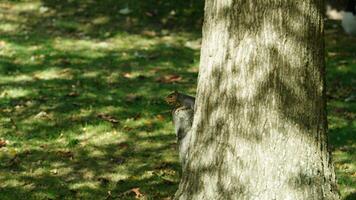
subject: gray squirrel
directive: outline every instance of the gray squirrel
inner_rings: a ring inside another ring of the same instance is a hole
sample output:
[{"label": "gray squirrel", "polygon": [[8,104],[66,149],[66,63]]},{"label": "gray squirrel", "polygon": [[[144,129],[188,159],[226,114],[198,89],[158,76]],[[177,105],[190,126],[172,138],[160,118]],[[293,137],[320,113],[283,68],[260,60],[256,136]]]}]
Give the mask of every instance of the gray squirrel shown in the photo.
[{"label": "gray squirrel", "polygon": [[169,105],[174,106],[172,112],[173,122],[178,143],[179,147],[179,157],[182,167],[185,165],[187,158],[189,144],[190,138],[190,130],[193,122],[195,98],[191,96],[176,91],[166,96],[166,101]]}]

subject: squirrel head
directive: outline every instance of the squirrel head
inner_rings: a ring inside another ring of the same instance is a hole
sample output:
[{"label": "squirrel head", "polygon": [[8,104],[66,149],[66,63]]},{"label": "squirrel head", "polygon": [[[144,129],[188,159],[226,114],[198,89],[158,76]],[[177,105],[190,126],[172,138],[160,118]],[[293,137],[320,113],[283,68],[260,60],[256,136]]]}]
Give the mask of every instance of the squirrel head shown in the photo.
[{"label": "squirrel head", "polygon": [[178,96],[179,94],[177,90],[175,90],[175,91],[167,96],[166,97],[165,99],[168,104],[171,105],[177,105],[178,103]]}]

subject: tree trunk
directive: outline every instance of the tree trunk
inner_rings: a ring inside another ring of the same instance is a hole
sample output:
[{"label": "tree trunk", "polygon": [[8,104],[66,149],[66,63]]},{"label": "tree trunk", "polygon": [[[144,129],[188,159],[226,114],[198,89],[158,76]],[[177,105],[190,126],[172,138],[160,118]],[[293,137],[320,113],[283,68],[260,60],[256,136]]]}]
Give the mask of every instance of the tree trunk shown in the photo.
[{"label": "tree trunk", "polygon": [[336,186],[335,175],[327,145],[327,132],[324,78],[323,0],[307,0],[303,1],[287,0],[222,0],[206,0],[200,68],[193,126],[192,127],[188,162],[185,168],[175,199],[186,200],[204,199],[211,200],[247,199],[266,200],[288,200],[339,199]]}]

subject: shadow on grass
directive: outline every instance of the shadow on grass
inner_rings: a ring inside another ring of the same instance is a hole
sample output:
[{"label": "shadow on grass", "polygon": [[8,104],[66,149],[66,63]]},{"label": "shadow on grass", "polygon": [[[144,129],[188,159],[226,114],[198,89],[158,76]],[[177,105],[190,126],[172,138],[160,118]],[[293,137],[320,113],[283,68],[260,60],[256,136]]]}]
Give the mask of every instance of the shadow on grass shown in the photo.
[{"label": "shadow on grass", "polygon": [[[163,140],[168,140],[172,141],[173,136],[155,136],[143,138],[136,137],[123,145],[118,142],[102,146],[90,145],[75,148],[70,151],[66,150],[60,150],[44,145],[39,148],[25,151],[16,155],[16,157],[9,160],[3,159],[1,166],[2,170],[6,170],[9,174],[1,178],[3,181],[16,179],[18,186],[13,186],[9,184],[0,188],[2,199],[42,199],[83,198],[87,199],[102,198],[110,191],[114,198],[131,189],[139,187],[142,193],[157,197],[163,197],[171,195],[176,189],[176,180],[166,174],[170,172],[172,176],[176,176],[174,171],[178,171],[178,163],[174,162],[162,162],[165,151],[172,151],[172,143],[167,143],[159,147],[145,148],[140,148],[136,146],[137,140],[147,140],[159,143]],[[116,174],[124,174],[125,178],[111,178]],[[101,152],[101,155],[94,156],[90,153],[94,151]],[[135,160],[146,161],[138,164]],[[152,194],[152,190],[158,192],[157,194]]]},{"label": "shadow on grass", "polygon": [[344,200],[352,200],[356,199],[356,192],[355,192],[353,193],[352,193],[345,197]]},{"label": "shadow on grass", "polygon": [[[165,105],[162,99],[166,94],[175,89],[192,92],[195,87],[197,73],[191,70],[197,64],[198,50],[185,46],[186,40],[194,40],[201,35],[194,30],[200,30],[203,1],[122,1],[107,0],[101,1],[41,0],[43,1],[15,1],[0,3],[2,16],[0,24],[0,122],[1,126],[0,137],[11,141],[6,148],[1,148],[0,157],[0,199],[101,199],[107,197],[110,190],[113,198],[133,188],[139,188],[142,193],[151,198],[158,199],[173,195],[177,188],[179,169],[177,161],[175,138],[169,122],[170,116],[169,108]],[[329,51],[336,51],[337,56],[328,58],[328,80],[333,101],[342,100],[350,94],[351,80],[355,73],[350,56],[355,47],[351,45],[345,46],[332,43],[333,40],[340,39],[339,35],[331,36]],[[337,148],[355,143],[352,137],[353,124],[331,128],[332,142]],[[183,79],[176,82],[165,82],[160,79],[171,74],[179,76]],[[99,117],[103,113],[119,121],[119,123],[111,123]],[[341,116],[353,109],[352,104],[341,112],[331,112],[331,115]],[[180,39],[179,30],[192,31]],[[342,43],[352,44],[353,39],[345,38]],[[330,109],[335,110],[337,106],[332,105]],[[126,9],[127,14],[121,14]],[[343,92],[340,88],[347,88]],[[126,198],[133,198],[132,194]]]},{"label": "shadow on grass", "polygon": [[[186,41],[197,39],[196,34],[180,37],[178,30],[196,29],[200,22],[198,15],[203,11],[195,8],[202,6],[202,1],[187,1],[179,3],[168,1],[127,2],[123,1],[45,1],[16,1],[0,3],[0,10],[5,14],[1,17],[0,30],[1,37],[0,44],[0,122],[2,126],[0,137],[9,141],[6,147],[0,148],[0,199],[93,199],[116,198],[133,188],[138,188],[147,197],[157,199],[172,196],[177,188],[180,170],[177,158],[175,137],[171,128],[169,107],[163,102],[163,98],[172,90],[193,91],[197,74],[195,68],[199,51],[185,46]],[[130,14],[119,14],[123,8],[130,8]],[[134,198],[135,194],[130,193],[126,198]],[[197,20],[191,27],[192,17]],[[179,79],[171,81],[170,75]]]}]

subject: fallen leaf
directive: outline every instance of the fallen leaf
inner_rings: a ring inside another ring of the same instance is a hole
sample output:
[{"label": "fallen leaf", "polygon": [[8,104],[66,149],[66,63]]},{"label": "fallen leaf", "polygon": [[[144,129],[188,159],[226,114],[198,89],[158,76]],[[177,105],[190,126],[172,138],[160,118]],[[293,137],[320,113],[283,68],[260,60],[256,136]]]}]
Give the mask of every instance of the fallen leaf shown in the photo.
[{"label": "fallen leaf", "polygon": [[39,119],[50,118],[49,114],[47,112],[43,111],[39,112],[38,114],[36,114],[34,118],[37,119]]},{"label": "fallen leaf", "polygon": [[66,68],[62,70],[58,73],[62,75],[67,75],[67,76],[71,75],[72,72],[70,68]]},{"label": "fallen leaf", "polygon": [[350,176],[355,177],[356,177],[356,172],[355,172]]},{"label": "fallen leaf", "polygon": [[7,141],[5,140],[0,139],[0,148],[5,147],[6,147],[7,143]]},{"label": "fallen leaf", "polygon": [[131,191],[135,193],[135,198],[138,198],[136,199],[143,197],[143,195],[140,191],[140,188],[132,188]]},{"label": "fallen leaf", "polygon": [[126,131],[130,131],[134,129],[133,128],[126,125],[122,128]]},{"label": "fallen leaf", "polygon": [[101,113],[96,116],[106,121],[113,123],[119,123],[119,121],[114,117],[108,114]]},{"label": "fallen leaf", "polygon": [[[120,199],[126,197],[130,195],[135,195],[136,200],[137,199],[141,199],[145,196],[141,193],[140,188],[133,188],[131,189],[126,191],[122,193],[118,196],[119,198]],[[121,184],[125,181],[121,180],[116,184]]]},{"label": "fallen leaf", "polygon": [[74,156],[73,152],[64,150],[59,150],[57,153],[58,155],[64,157],[72,159],[74,158]]},{"label": "fallen leaf", "polygon": [[158,121],[164,121],[164,119],[165,119],[163,115],[159,114],[156,116],[156,117]]},{"label": "fallen leaf", "polygon": [[182,77],[178,75],[164,75],[166,76],[159,77],[155,80],[158,82],[163,83],[173,83],[178,82],[182,80]]},{"label": "fallen leaf", "polygon": [[110,190],[107,192],[107,195],[105,199],[111,199],[112,198],[112,194]]}]

